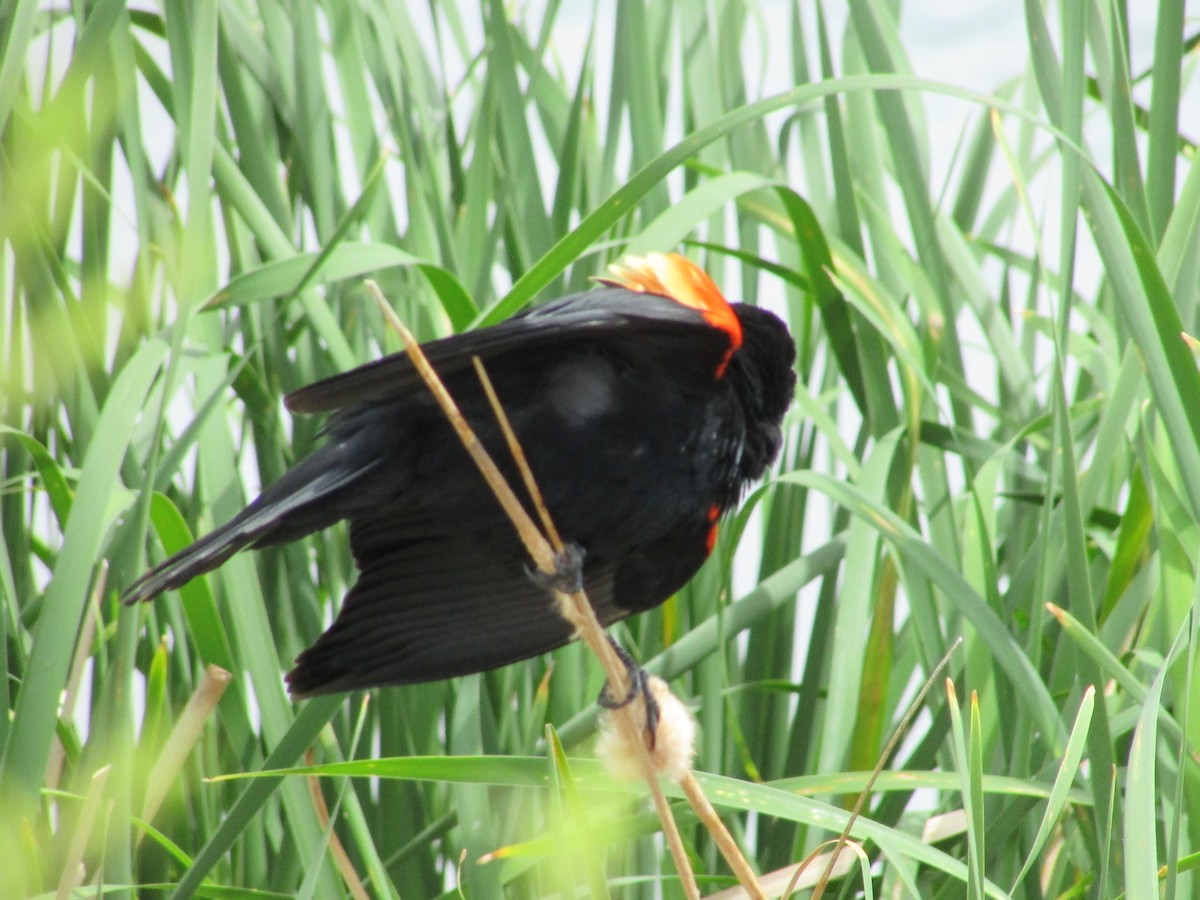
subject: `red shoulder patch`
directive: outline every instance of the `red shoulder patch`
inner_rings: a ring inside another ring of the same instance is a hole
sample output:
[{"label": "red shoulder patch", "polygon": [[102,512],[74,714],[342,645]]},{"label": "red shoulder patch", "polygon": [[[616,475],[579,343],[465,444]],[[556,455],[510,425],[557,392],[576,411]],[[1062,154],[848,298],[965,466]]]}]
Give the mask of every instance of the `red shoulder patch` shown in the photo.
[{"label": "red shoulder patch", "polygon": [[[652,293],[667,297],[683,305],[700,311],[709,324],[725,332],[731,341],[730,354],[742,345],[742,330],[740,320],[709,275],[701,268],[681,254],[650,253],[643,257],[630,256],[608,267],[612,277],[601,278],[602,283],[638,292]],[[723,375],[724,363],[717,373]]]}]

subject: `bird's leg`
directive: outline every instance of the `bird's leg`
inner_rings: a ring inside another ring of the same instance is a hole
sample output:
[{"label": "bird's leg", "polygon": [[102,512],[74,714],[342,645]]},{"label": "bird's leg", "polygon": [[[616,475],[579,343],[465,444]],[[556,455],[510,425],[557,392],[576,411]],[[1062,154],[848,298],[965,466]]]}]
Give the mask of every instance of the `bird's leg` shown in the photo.
[{"label": "bird's leg", "polygon": [[629,675],[630,685],[626,696],[619,700],[614,699],[606,682],[597,699],[597,704],[605,709],[614,710],[628,705],[640,695],[643,699],[645,706],[646,727],[649,737],[649,749],[653,750],[655,746],[657,728],[660,713],[658,703],[649,688],[649,675],[644,668],[637,664],[631,655],[609,635],[608,639],[615,652],[625,666]]},{"label": "bird's leg", "polygon": [[548,590],[569,594],[577,593],[583,589],[583,562],[585,554],[583,548],[573,543],[565,543],[561,551],[556,553],[554,559],[556,569],[552,572],[545,572],[538,569],[528,569],[529,576],[538,585]]}]

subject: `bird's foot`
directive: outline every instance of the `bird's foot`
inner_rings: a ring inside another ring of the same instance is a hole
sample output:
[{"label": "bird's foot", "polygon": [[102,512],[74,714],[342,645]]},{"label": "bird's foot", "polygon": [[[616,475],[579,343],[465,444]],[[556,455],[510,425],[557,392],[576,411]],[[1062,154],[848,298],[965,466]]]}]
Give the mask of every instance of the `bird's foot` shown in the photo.
[{"label": "bird's foot", "polygon": [[649,750],[655,749],[656,736],[660,713],[658,702],[649,689],[649,675],[644,668],[637,664],[630,654],[609,635],[609,641],[617,655],[625,666],[629,677],[629,688],[624,698],[618,700],[613,698],[607,682],[597,698],[597,704],[605,709],[614,710],[627,706],[641,695],[645,706],[645,725],[648,735]]},{"label": "bird's foot", "polygon": [[585,553],[583,548],[573,543],[567,543],[555,556],[555,571],[549,572],[532,569],[528,571],[531,579],[546,590],[557,591],[568,594],[577,593],[583,589],[583,564]]}]

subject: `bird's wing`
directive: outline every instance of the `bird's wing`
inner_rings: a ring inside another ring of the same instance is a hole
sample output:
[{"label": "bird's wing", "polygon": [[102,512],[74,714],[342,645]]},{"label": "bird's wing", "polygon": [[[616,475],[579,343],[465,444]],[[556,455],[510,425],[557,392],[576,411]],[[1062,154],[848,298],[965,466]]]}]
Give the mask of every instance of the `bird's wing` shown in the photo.
[{"label": "bird's wing", "polygon": [[[571,627],[558,615],[552,594],[530,577],[525,554],[511,526],[498,515],[486,540],[470,534],[449,534],[445,526],[400,514],[359,517],[351,523],[351,545],[362,572],[331,628],[299,656],[287,679],[293,695],[302,696],[441,679],[483,671],[527,659],[565,644],[572,638]],[[626,614],[612,603],[611,573],[604,566],[588,574],[587,585],[602,621],[612,621]]]},{"label": "bird's wing", "polygon": [[[422,349],[442,378],[471,366],[471,359],[478,357],[486,364],[501,357],[520,356],[548,348],[560,349],[571,343],[601,342],[640,348],[639,356],[649,353],[676,367],[681,378],[693,372],[711,372],[730,351],[730,336],[708,322],[702,312],[667,297],[630,291],[622,288],[604,288],[566,297],[489,327],[425,343]],[[419,376],[405,353],[396,353],[297,390],[286,397],[286,406],[295,413],[319,413],[404,396],[420,386]]]}]

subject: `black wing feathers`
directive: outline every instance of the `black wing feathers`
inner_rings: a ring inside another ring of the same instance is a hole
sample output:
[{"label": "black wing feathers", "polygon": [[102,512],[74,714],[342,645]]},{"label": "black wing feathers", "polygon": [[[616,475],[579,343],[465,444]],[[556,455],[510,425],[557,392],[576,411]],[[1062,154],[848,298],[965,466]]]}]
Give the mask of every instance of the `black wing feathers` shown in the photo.
[{"label": "black wing feathers", "polygon": [[[431,535],[427,532],[395,545],[391,538],[421,530],[402,516],[394,523],[379,523],[389,535],[378,534],[356,522],[352,527],[352,545],[363,571],[330,629],[298,657],[295,669],[286,676],[292,693],[301,697],[377,686],[435,680],[479,672],[531,657],[566,643],[571,637],[571,627],[552,609],[553,597],[531,579],[523,561],[526,556],[516,539],[484,542],[461,535]],[[603,568],[589,577],[588,586],[601,598],[611,597],[611,576]],[[612,602],[603,603],[601,615],[611,621],[620,616]]]},{"label": "black wing feathers", "polygon": [[[722,354],[728,346],[727,337],[711,328],[697,311],[664,297],[609,288],[569,296],[533,309],[493,326],[425,343],[422,349],[442,378],[469,365],[476,355],[484,361],[509,354],[532,352],[544,347],[561,347],[564,343],[594,341],[621,337],[643,343],[712,332],[714,354]],[[293,412],[308,413],[324,412],[401,396],[424,388],[406,353],[400,352],[301,388],[285,397],[286,406]]]},{"label": "black wing feathers", "polygon": [[239,550],[249,546],[267,546],[294,540],[330,526],[350,514],[352,510],[337,502],[338,496],[379,465],[381,461],[362,454],[350,443],[332,441],[302,461],[263,491],[261,495],[230,521],[169,558],[139,578],[126,592],[123,599],[129,604],[150,599],[164,591],[181,586],[197,575],[213,570]]}]

